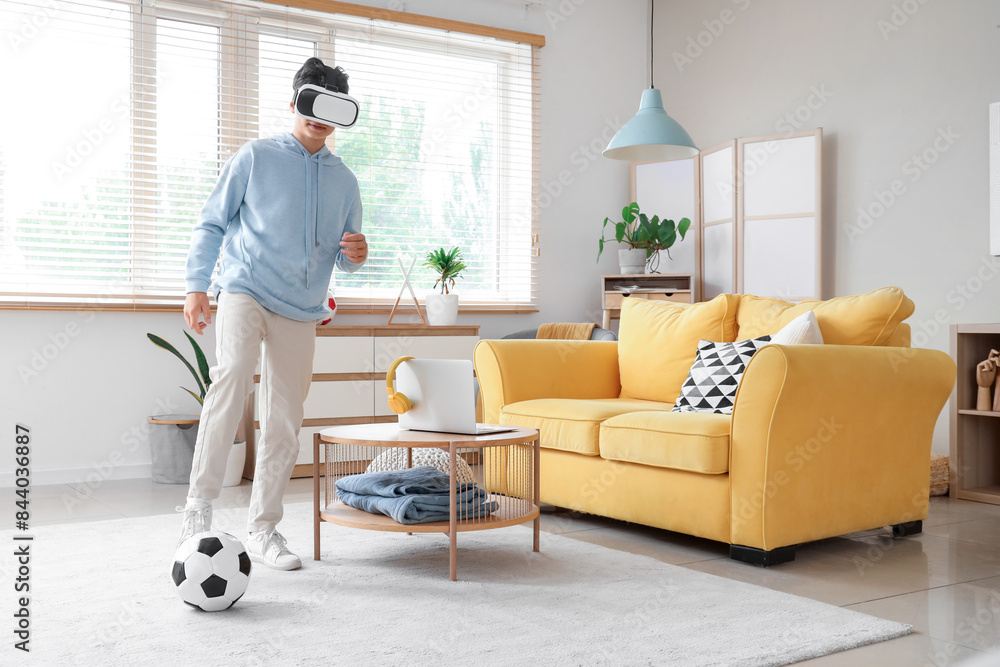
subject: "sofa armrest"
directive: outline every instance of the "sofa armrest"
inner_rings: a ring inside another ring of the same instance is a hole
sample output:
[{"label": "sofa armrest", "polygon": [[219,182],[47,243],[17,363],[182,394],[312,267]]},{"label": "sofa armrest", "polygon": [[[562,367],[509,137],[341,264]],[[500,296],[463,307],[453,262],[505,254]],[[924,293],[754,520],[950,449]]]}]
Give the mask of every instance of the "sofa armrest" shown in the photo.
[{"label": "sofa armrest", "polygon": [[616,341],[534,340],[506,339],[502,340],[482,340],[476,346],[474,360],[482,398],[484,423],[498,423],[500,410],[505,405],[525,400],[544,398],[617,398],[621,390]]},{"label": "sofa armrest", "polygon": [[770,345],[757,352],[745,371],[735,401],[731,431],[730,470],[732,497],[732,543],[767,550],[886,525],[892,525],[926,518],[928,506],[930,451],[936,421],[955,384],[955,364],[945,352],[913,348],[821,345]]}]

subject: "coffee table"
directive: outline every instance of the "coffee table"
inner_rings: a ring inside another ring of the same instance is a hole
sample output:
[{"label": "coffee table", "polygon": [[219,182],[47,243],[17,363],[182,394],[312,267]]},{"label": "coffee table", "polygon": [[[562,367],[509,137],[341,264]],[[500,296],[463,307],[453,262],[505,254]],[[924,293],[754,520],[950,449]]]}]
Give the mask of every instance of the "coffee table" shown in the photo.
[{"label": "coffee table", "polygon": [[[395,422],[336,426],[315,433],[313,445],[314,509],[314,560],[320,560],[320,523],[325,522],[368,530],[414,533],[446,533],[450,539],[449,573],[452,581],[457,581],[457,533],[503,527],[534,521],[533,551],[539,552],[540,513],[539,474],[540,452],[538,430],[518,428],[513,431],[482,436],[401,430]],[[364,473],[373,460],[378,459],[383,466],[387,460],[398,468],[412,468],[413,450],[422,448],[436,448],[447,452],[450,471],[459,470],[460,459],[472,463],[470,470],[478,470],[476,481],[498,505],[497,510],[487,516],[469,517],[461,516],[455,503],[456,474],[450,474],[449,521],[415,524],[401,524],[387,516],[367,512],[346,505],[337,498],[335,483],[341,476]],[[325,496],[321,504],[320,477],[325,477]],[[320,456],[321,444],[324,448],[322,463]]]}]

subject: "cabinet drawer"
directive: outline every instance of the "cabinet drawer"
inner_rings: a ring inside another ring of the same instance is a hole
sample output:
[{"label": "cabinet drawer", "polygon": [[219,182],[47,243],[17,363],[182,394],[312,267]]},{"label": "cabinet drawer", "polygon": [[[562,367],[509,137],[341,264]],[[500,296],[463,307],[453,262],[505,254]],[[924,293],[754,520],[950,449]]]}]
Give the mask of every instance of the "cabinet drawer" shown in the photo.
[{"label": "cabinet drawer", "polygon": [[316,340],[316,347],[313,366],[313,373],[337,373],[372,372],[372,357],[374,346],[374,338],[369,336],[362,337],[318,336]]},{"label": "cabinet drawer", "polygon": [[[374,407],[374,394],[375,382],[368,380],[354,380],[350,381],[314,381],[304,404],[304,419],[351,417],[371,415]],[[258,384],[255,390],[255,418],[258,422],[261,418],[260,389]]]},{"label": "cabinet drawer", "polygon": [[[313,373],[345,373],[372,372],[372,359],[374,347],[374,338],[369,336],[357,337],[323,336],[317,336],[313,361]],[[254,373],[260,375],[263,359],[263,347]]]},{"label": "cabinet drawer", "polygon": [[475,346],[479,340],[478,336],[415,336],[409,337],[402,336],[398,337],[375,337],[375,372],[385,373],[392,361],[400,356],[412,356],[417,358],[458,359],[472,360]]},{"label": "cabinet drawer", "polygon": [[620,308],[623,298],[634,298],[648,300],[666,301],[682,303],[690,303],[691,297],[690,291],[682,290],[671,292],[640,292],[627,296],[620,293],[615,293],[609,292],[605,293],[605,308]]}]

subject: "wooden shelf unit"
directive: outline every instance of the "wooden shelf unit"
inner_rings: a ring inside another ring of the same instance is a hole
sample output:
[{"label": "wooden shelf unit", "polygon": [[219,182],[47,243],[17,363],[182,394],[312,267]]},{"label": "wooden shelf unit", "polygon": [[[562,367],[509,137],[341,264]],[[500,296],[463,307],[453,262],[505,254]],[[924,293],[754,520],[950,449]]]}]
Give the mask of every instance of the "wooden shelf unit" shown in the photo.
[{"label": "wooden shelf unit", "polygon": [[[627,297],[686,303],[695,303],[693,274],[637,274],[635,275],[603,275],[602,280],[603,328],[610,329],[610,319],[619,317],[622,300]],[[634,290],[620,289],[637,286]]]},{"label": "wooden shelf unit", "polygon": [[975,378],[976,365],[987,358],[991,349],[1000,350],[1000,324],[960,324],[951,326],[951,353],[957,367],[957,379],[950,403],[950,460],[951,470],[949,497],[1000,505],[1000,418],[1000,412],[975,410],[978,387]]}]

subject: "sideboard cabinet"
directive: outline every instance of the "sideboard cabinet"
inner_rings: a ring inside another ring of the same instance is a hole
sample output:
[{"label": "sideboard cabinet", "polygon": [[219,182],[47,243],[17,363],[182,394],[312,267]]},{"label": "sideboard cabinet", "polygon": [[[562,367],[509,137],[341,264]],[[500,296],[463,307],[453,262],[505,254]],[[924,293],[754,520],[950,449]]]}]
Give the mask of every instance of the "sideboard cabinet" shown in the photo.
[{"label": "sideboard cabinet", "polygon": [[[314,433],[332,425],[394,422],[398,417],[388,409],[384,385],[386,371],[393,360],[400,356],[411,356],[419,358],[464,359],[472,360],[475,346],[479,339],[479,326],[432,326],[396,324],[383,326],[318,326],[311,388],[304,405],[304,418],[299,437],[299,454],[292,477],[312,477],[312,442]],[[260,438],[260,425],[257,416],[257,386],[247,403],[241,431],[247,440],[247,453],[243,476],[248,479],[254,479],[256,451],[255,444]],[[254,383],[261,381],[258,368]]]}]

